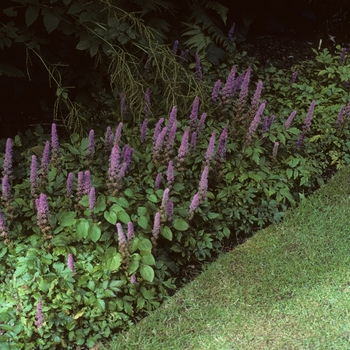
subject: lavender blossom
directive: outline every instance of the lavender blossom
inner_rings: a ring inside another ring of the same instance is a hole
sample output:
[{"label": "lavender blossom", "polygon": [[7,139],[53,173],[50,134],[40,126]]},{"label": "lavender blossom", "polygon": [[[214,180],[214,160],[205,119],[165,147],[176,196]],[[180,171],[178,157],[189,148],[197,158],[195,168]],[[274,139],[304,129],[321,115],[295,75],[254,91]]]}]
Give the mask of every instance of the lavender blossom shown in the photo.
[{"label": "lavender blossom", "polygon": [[162,129],[162,125],[164,121],[164,118],[161,118],[157,123],[155,127],[153,138],[154,146],[160,133]]},{"label": "lavender blossom", "polygon": [[269,120],[267,124],[268,131],[270,129],[275,119],[275,115],[272,115]]},{"label": "lavender blossom", "polygon": [[274,145],[272,155],[273,160],[275,160],[277,155],[279,144],[279,142],[275,142]]},{"label": "lavender blossom", "polygon": [[110,158],[110,166],[108,170],[108,178],[111,183],[113,183],[117,180],[118,176],[120,161],[119,146],[116,144],[115,144],[112,149],[111,155]]},{"label": "lavender blossom", "polygon": [[162,177],[162,173],[158,173],[157,178],[156,176],[154,188],[155,191],[158,190],[161,182]]},{"label": "lavender blossom", "polygon": [[127,169],[129,168],[132,162],[132,158],[134,151],[134,149],[130,147],[131,146],[127,144],[123,147],[122,156],[123,160],[126,164],[127,165]]},{"label": "lavender blossom", "polygon": [[171,129],[174,123],[176,123],[177,107],[178,106],[173,106],[173,107],[170,114],[168,124],[168,128]]},{"label": "lavender blossom", "polygon": [[267,116],[265,116],[263,120],[262,129],[262,134],[265,135],[263,134],[267,133],[268,129],[268,125],[269,117]]},{"label": "lavender blossom", "polygon": [[200,59],[198,52],[197,51],[195,55],[196,65],[196,75],[198,80],[201,81],[202,81],[202,69]]},{"label": "lavender blossom", "polygon": [[12,145],[12,141],[9,137],[6,142],[5,157],[3,165],[3,170],[2,175],[10,177],[10,176],[12,172],[12,158],[13,152]]},{"label": "lavender blossom", "polygon": [[174,204],[172,200],[169,200],[166,207],[166,216],[168,219],[172,216],[174,208]]},{"label": "lavender blossom", "polygon": [[118,184],[120,180],[125,176],[128,169],[128,164],[124,161],[120,169],[119,168],[118,177]]},{"label": "lavender blossom", "polygon": [[197,131],[196,129],[197,135],[200,135],[201,132],[205,122],[207,115],[206,113],[203,113],[197,125]]},{"label": "lavender blossom", "polygon": [[84,172],[84,178],[83,191],[83,195],[88,195],[90,193],[91,185],[91,177],[89,169]]},{"label": "lavender blossom", "polygon": [[199,104],[200,100],[198,96],[196,96],[192,107],[190,118],[190,126],[191,130],[195,130],[196,128],[197,120],[198,116]]},{"label": "lavender blossom", "polygon": [[292,76],[290,83],[291,86],[296,80],[298,75],[298,71],[295,71]]},{"label": "lavender blossom", "polygon": [[116,223],[117,230],[118,234],[118,241],[119,247],[125,247],[126,243],[126,239],[125,235],[123,231],[122,225],[120,223]]},{"label": "lavender blossom", "polygon": [[214,154],[215,145],[216,131],[214,130],[210,139],[206,153],[205,158],[207,166],[208,165],[212,159]]},{"label": "lavender blossom", "polygon": [[216,157],[217,161],[221,163],[224,161],[226,153],[226,142],[228,135],[228,126],[226,125],[221,134],[219,139],[219,143],[218,148],[216,153]]},{"label": "lavender blossom", "polygon": [[194,212],[198,207],[200,202],[200,194],[197,192],[194,196],[190,205],[188,216],[188,219],[191,220],[193,218]]},{"label": "lavender blossom", "polygon": [[170,189],[171,188],[173,183],[174,183],[174,177],[173,162],[171,161],[169,161],[167,171],[167,185]]},{"label": "lavender blossom", "polygon": [[251,107],[254,109],[257,109],[259,104],[259,101],[262,89],[263,84],[262,81],[259,80],[253,99],[251,103]]},{"label": "lavender blossom", "polygon": [[259,108],[252,122],[246,135],[247,144],[248,143],[250,143],[257,129],[258,125],[260,121],[261,116],[265,108],[265,103],[262,103]]},{"label": "lavender blossom", "polygon": [[221,80],[219,80],[221,79],[217,80],[214,86],[211,96],[211,100],[214,104],[216,102],[219,95],[219,93],[221,85]]},{"label": "lavender blossom", "polygon": [[233,97],[234,92],[233,91],[234,87],[236,70],[236,66],[232,66],[228,77],[224,87],[222,91],[222,98],[224,101],[229,99]]},{"label": "lavender blossom", "polygon": [[150,115],[150,108],[151,104],[150,97],[150,90],[151,89],[147,88],[145,94],[145,101],[144,108],[145,118],[147,119]]},{"label": "lavender blossom", "polygon": [[44,194],[40,194],[40,196],[36,202],[37,204],[37,223],[42,232],[46,235],[50,230],[49,219],[49,209],[46,195]]},{"label": "lavender blossom", "polygon": [[4,238],[8,237],[9,231],[8,227],[7,226],[6,222],[0,209],[0,237]]},{"label": "lavender blossom", "polygon": [[68,175],[67,179],[66,188],[66,195],[68,199],[72,194],[73,184],[73,182],[74,175],[71,171]]},{"label": "lavender blossom", "polygon": [[345,48],[343,48],[341,52],[339,60],[341,65],[342,64],[345,62],[346,53],[347,49]]},{"label": "lavender blossom", "polygon": [[48,141],[46,141],[45,145],[41,162],[41,175],[45,178],[46,178],[48,173],[48,169],[50,157],[50,142]]},{"label": "lavender blossom", "polygon": [[69,269],[70,269],[72,273],[75,273],[74,259],[72,254],[70,252],[68,255],[68,260],[67,265]]},{"label": "lavender blossom", "polygon": [[303,129],[303,130],[305,133],[308,132],[311,126],[312,119],[312,115],[314,110],[315,102],[315,100],[313,100],[309,108],[309,110],[307,114],[307,116],[304,122]]},{"label": "lavender blossom", "polygon": [[251,68],[249,67],[244,77],[241,89],[239,96],[238,103],[239,108],[243,109],[247,99],[249,82],[250,80]]},{"label": "lavender blossom", "polygon": [[114,144],[119,144],[121,137],[123,124],[124,123],[120,122],[117,128],[115,135]]},{"label": "lavender blossom", "polygon": [[200,182],[198,192],[200,196],[200,201],[204,200],[205,199],[208,187],[208,179],[209,167],[207,166],[206,165],[202,173]]},{"label": "lavender blossom", "polygon": [[189,130],[187,127],[184,132],[179,150],[176,159],[179,163],[183,163],[188,153],[188,148],[189,134]]},{"label": "lavender blossom", "polygon": [[176,55],[178,50],[179,41],[178,40],[174,40],[176,41],[174,42],[172,51],[173,55]]},{"label": "lavender blossom", "polygon": [[336,124],[338,127],[342,124],[343,120],[344,113],[345,107],[346,106],[342,106],[337,118],[337,122]]},{"label": "lavender blossom", "polygon": [[11,188],[9,182],[8,177],[6,174],[2,179],[2,194],[1,198],[3,202],[8,203],[11,199],[12,198],[11,193]]},{"label": "lavender blossom", "polygon": [[170,189],[168,188],[166,188],[163,193],[162,200],[161,209],[163,212],[166,208],[169,200],[169,195]]},{"label": "lavender blossom", "polygon": [[127,239],[130,242],[134,237],[134,227],[132,222],[129,222],[128,224]]},{"label": "lavender blossom", "polygon": [[37,192],[38,182],[37,163],[37,159],[36,155],[32,155],[31,170],[30,176],[31,190],[31,194],[34,198]]},{"label": "lavender blossom", "polygon": [[233,41],[233,36],[235,27],[235,23],[233,23],[228,33],[228,37],[231,42]]},{"label": "lavender blossom", "polygon": [[302,132],[301,133],[296,143],[296,147],[297,149],[300,148],[303,142],[303,140],[305,136],[305,132],[304,131]]},{"label": "lavender blossom", "polygon": [[92,187],[90,188],[89,197],[89,207],[92,213],[93,211],[94,213],[95,203],[96,205],[95,189],[96,188]]},{"label": "lavender blossom", "polygon": [[130,283],[133,284],[137,284],[137,281],[135,273],[131,275],[130,279]]},{"label": "lavender blossom", "polygon": [[177,124],[176,119],[171,125],[170,130],[168,126],[168,136],[167,140],[166,149],[168,151],[172,149],[174,142],[176,134],[177,126]]},{"label": "lavender blossom", "polygon": [[84,194],[84,173],[82,172],[78,172],[77,187],[77,191],[76,200],[79,201],[82,197]]},{"label": "lavender blossom", "polygon": [[44,318],[42,310],[42,302],[40,299],[37,305],[36,312],[36,318],[35,325],[36,325],[38,329],[43,327],[43,322]]},{"label": "lavender blossom", "polygon": [[155,159],[159,157],[160,156],[160,152],[163,146],[165,136],[167,132],[167,127],[164,127],[162,131],[159,134],[154,147],[153,148],[153,156]]},{"label": "lavender blossom", "polygon": [[121,117],[125,117],[124,116],[126,112],[126,99],[124,93],[120,93],[120,99],[121,113]]},{"label": "lavender blossom", "polygon": [[191,152],[194,152],[196,148],[197,135],[196,131],[192,133],[191,140]]},{"label": "lavender blossom", "polygon": [[105,140],[104,144],[106,149],[108,149],[113,145],[114,141],[114,136],[113,134],[110,126],[108,126],[106,130],[105,139]]},{"label": "lavender blossom", "polygon": [[286,130],[288,130],[296,114],[296,111],[293,111],[287,119],[286,123],[285,121],[285,126]]},{"label": "lavender blossom", "polygon": [[161,217],[160,212],[157,212],[155,215],[153,227],[152,231],[152,235],[153,237],[151,239],[154,245],[156,245],[156,241],[158,240],[160,231],[160,225]]},{"label": "lavender blossom", "polygon": [[54,157],[55,158],[57,157],[59,150],[59,144],[57,131],[56,124],[54,123],[52,124],[51,133],[51,141],[52,149]]},{"label": "lavender blossom", "polygon": [[142,124],[140,130],[141,128],[141,143],[145,143],[146,141],[147,129],[148,119],[145,119]]},{"label": "lavender blossom", "polygon": [[88,151],[87,153],[89,157],[91,157],[93,156],[95,152],[94,137],[94,130],[92,130],[94,129],[90,130],[88,140],[89,141],[88,146]]}]

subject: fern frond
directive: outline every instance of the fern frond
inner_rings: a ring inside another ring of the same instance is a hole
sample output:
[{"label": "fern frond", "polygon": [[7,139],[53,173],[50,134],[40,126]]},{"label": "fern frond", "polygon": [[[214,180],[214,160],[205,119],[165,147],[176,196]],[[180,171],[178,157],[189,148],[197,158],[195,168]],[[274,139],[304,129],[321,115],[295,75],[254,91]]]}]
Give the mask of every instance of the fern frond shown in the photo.
[{"label": "fern frond", "polygon": [[229,9],[225,6],[215,1],[207,1],[209,2],[205,2],[206,9],[207,8],[213,10],[218,13],[221,19],[226,26],[227,16]]}]

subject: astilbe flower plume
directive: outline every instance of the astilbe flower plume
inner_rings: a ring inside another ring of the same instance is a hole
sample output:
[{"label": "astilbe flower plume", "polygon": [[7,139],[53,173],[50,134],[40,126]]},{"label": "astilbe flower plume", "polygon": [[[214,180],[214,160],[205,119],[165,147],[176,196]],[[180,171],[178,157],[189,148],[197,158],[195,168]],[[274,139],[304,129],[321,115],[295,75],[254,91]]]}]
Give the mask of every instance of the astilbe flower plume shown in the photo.
[{"label": "astilbe flower plume", "polygon": [[140,129],[141,139],[141,143],[145,143],[146,141],[147,131],[148,119],[145,119],[141,125]]},{"label": "astilbe flower plume", "polygon": [[161,216],[160,212],[157,212],[155,215],[153,227],[152,231],[152,235],[151,240],[154,246],[158,245],[157,244],[157,241],[159,237],[160,229]]},{"label": "astilbe flower plume", "polygon": [[55,162],[57,161],[59,152],[59,142],[58,138],[57,127],[55,123],[52,124],[51,133],[51,137],[52,155],[52,161]]},{"label": "astilbe flower plume", "polygon": [[175,56],[177,54],[179,42],[178,40],[175,40],[173,46],[172,52]]},{"label": "astilbe flower plume", "polygon": [[191,136],[191,150],[192,154],[196,149],[197,137],[197,133],[198,132],[194,131]]},{"label": "astilbe flower plume", "polygon": [[221,79],[217,80],[214,86],[211,96],[211,102],[214,103],[217,101],[219,95],[221,84],[221,80],[219,80]]},{"label": "astilbe flower plume", "polygon": [[169,195],[170,189],[168,188],[166,188],[163,193],[161,206],[160,209],[160,213],[162,218],[166,217],[165,216],[166,210],[169,200]]},{"label": "astilbe flower plume", "polygon": [[173,212],[174,208],[174,204],[172,200],[170,199],[167,204],[166,211],[165,215],[167,220],[170,221],[171,221],[171,219]]},{"label": "astilbe flower plume", "polygon": [[244,76],[244,77],[241,89],[237,103],[237,104],[236,112],[239,117],[243,112],[246,104],[248,93],[249,82],[250,80],[251,68],[249,67]]},{"label": "astilbe flower plume", "polygon": [[314,109],[315,104],[315,100],[313,100],[310,106],[302,128],[302,131],[298,139],[296,144],[296,148],[300,148],[302,144],[306,134],[310,129],[312,121],[312,116]]},{"label": "astilbe flower plume", "polygon": [[296,80],[298,76],[298,71],[294,71],[294,72],[291,79],[290,84],[291,86],[294,82],[295,83]]},{"label": "astilbe flower plume", "polygon": [[233,23],[228,33],[228,37],[231,42],[233,41],[233,36],[235,27],[235,23]]},{"label": "astilbe flower plume", "polygon": [[162,173],[158,173],[156,178],[155,180],[154,189],[155,191],[159,189],[162,177]]},{"label": "astilbe flower plume", "polygon": [[170,115],[170,116],[167,128],[167,137],[165,154],[166,158],[170,156],[171,154],[171,149],[172,149],[176,134],[177,126],[177,122],[176,118],[177,108],[178,107],[174,106]]},{"label": "astilbe flower plume", "polygon": [[42,329],[43,325],[44,317],[42,309],[42,303],[41,298],[38,302],[36,310],[36,319],[35,324],[39,330],[41,327]]},{"label": "astilbe flower plume", "polygon": [[274,144],[272,155],[272,160],[274,161],[276,160],[279,144],[280,143],[276,141]]},{"label": "astilbe flower plume", "polygon": [[337,118],[336,126],[338,127],[342,124],[344,115],[345,107],[346,106],[342,106]]},{"label": "astilbe flower plume", "polygon": [[130,255],[128,242],[125,235],[121,224],[120,223],[116,223],[117,230],[118,236],[118,250],[121,255],[123,264],[125,269],[127,269],[127,260],[129,256]]},{"label": "astilbe flower plume", "polygon": [[114,141],[115,142],[113,143],[118,145],[120,141],[122,132],[123,124],[121,121],[118,125],[115,135]]},{"label": "astilbe flower plume", "polygon": [[69,198],[70,198],[73,192],[73,185],[74,175],[71,171],[68,175],[67,179],[66,188],[66,197]]},{"label": "astilbe flower plume", "polygon": [[196,75],[198,80],[201,81],[202,81],[202,70],[200,58],[198,53],[197,51],[195,55],[196,67]]},{"label": "astilbe flower plume", "polygon": [[159,135],[162,130],[162,125],[164,121],[164,118],[161,118],[157,123],[154,130],[153,139],[153,141],[154,147],[156,143]]},{"label": "astilbe flower plume", "polygon": [[262,114],[265,108],[265,103],[262,103],[257,111],[253,120],[246,135],[246,146],[247,146],[251,143],[253,136],[254,136],[260,121],[261,117]]},{"label": "astilbe flower plume", "polygon": [[251,109],[254,110],[254,114],[258,108],[259,104],[259,100],[261,95],[263,85],[262,81],[259,80],[257,86],[254,96],[251,103]]},{"label": "astilbe flower plume", "polygon": [[73,274],[75,273],[75,268],[73,255],[70,253],[68,254],[67,265],[69,269],[70,269]]},{"label": "astilbe flower plume", "polygon": [[164,127],[158,136],[152,151],[152,159],[155,165],[157,165],[162,155],[161,156],[161,151],[163,147],[165,137],[168,131],[168,127]]},{"label": "astilbe flower plume", "polygon": [[295,111],[293,111],[287,119],[285,123],[285,129],[288,130],[297,112]]},{"label": "astilbe flower plume", "polygon": [[265,135],[263,134],[267,133],[268,129],[268,123],[269,117],[267,116],[265,116],[263,120],[262,127],[262,134]]},{"label": "astilbe flower plume", "polygon": [[225,159],[226,151],[226,142],[228,135],[228,125],[226,125],[221,134],[219,139],[219,143],[218,148],[216,154],[216,159],[219,163],[223,163]]},{"label": "astilbe flower plume", "polygon": [[88,149],[87,154],[90,159],[94,156],[95,150],[94,135],[94,131],[92,128],[89,133],[88,142]]},{"label": "astilbe flower plume", "polygon": [[268,121],[267,126],[267,128],[269,131],[275,119],[275,115],[272,115]]},{"label": "astilbe flower plume", "polygon": [[0,209],[0,237],[5,238],[7,238],[9,234],[9,230],[5,220],[3,214]]},{"label": "astilbe flower plume", "polygon": [[86,170],[84,173],[84,178],[83,191],[83,195],[88,195],[90,191],[91,187],[91,175],[89,170]]},{"label": "astilbe flower plume", "polygon": [[7,208],[9,207],[11,199],[12,199],[11,191],[11,187],[9,183],[9,180],[7,175],[4,175],[2,179],[2,194],[1,199],[3,203],[6,207]]},{"label": "astilbe flower plume", "polygon": [[347,49],[345,48],[343,48],[341,52],[339,60],[340,64],[344,64],[345,60],[346,54]]},{"label": "astilbe flower plume", "polygon": [[206,113],[203,113],[197,125],[197,130],[196,128],[197,135],[200,135],[204,125],[207,115]]},{"label": "astilbe flower plume", "polygon": [[205,159],[206,165],[209,165],[214,155],[215,144],[216,136],[216,131],[214,130],[209,141],[209,142],[205,156]]},{"label": "astilbe flower plume", "polygon": [[90,188],[89,197],[89,208],[93,214],[95,206],[96,202],[95,188],[93,187]]},{"label": "astilbe flower plume", "polygon": [[167,173],[167,187],[171,188],[174,182],[174,173],[173,162],[170,160],[168,164]]},{"label": "astilbe flower plume", "polygon": [[40,194],[39,198],[37,200],[36,198],[37,216],[37,224],[41,230],[45,238],[49,238],[47,234],[51,231],[51,227],[49,223],[49,214],[50,216],[49,209],[47,200],[47,196],[44,194]]},{"label": "astilbe flower plume", "polygon": [[186,158],[188,153],[189,132],[189,130],[190,129],[186,128],[183,134],[180,147],[178,151],[178,154],[176,158],[177,164],[176,166],[179,171],[181,167],[185,161]]},{"label": "astilbe flower plume", "polygon": [[31,194],[33,198],[37,198],[38,182],[37,162],[37,158],[36,155],[32,155],[31,170],[30,175],[31,193]]},{"label": "astilbe flower plume", "polygon": [[134,150],[129,144],[125,144],[124,148],[123,146],[122,157],[124,162],[126,163],[127,169],[129,168],[132,162],[132,158],[134,151]]},{"label": "astilbe flower plume", "polygon": [[9,179],[12,173],[12,158],[13,154],[12,141],[9,137],[6,142],[5,157],[3,165],[3,170],[2,175],[4,176],[8,176]]},{"label": "astilbe flower plume", "polygon": [[43,154],[41,161],[41,177],[44,182],[47,180],[48,172],[48,168],[50,160],[50,142],[48,141],[46,141],[44,149]]},{"label": "astilbe flower plume", "polygon": [[78,172],[77,186],[76,197],[76,201],[79,202],[83,196],[84,194],[84,174],[81,170],[80,172]]},{"label": "astilbe flower plume", "polygon": [[200,100],[198,96],[196,96],[193,104],[190,116],[190,127],[191,131],[197,130],[196,129],[197,125],[198,113]]},{"label": "astilbe flower plume", "polygon": [[193,216],[194,216],[194,212],[198,207],[200,203],[200,195],[198,191],[194,196],[191,202],[188,214],[188,220],[192,220]]},{"label": "astilbe flower plume", "polygon": [[231,69],[221,93],[223,102],[228,101],[233,97],[233,91],[235,79],[236,70],[236,66],[234,64]]},{"label": "astilbe flower plume", "polygon": [[113,145],[114,141],[114,136],[113,134],[110,126],[108,126],[106,130],[105,139],[104,146],[105,144],[105,150],[108,152]]},{"label": "astilbe flower plume", "polygon": [[131,243],[131,242],[134,237],[134,227],[132,222],[128,222],[127,240]]},{"label": "astilbe flower plume", "polygon": [[207,166],[205,166],[202,173],[201,178],[199,185],[198,192],[200,196],[200,200],[201,204],[205,200],[208,188],[208,181],[209,167]]}]

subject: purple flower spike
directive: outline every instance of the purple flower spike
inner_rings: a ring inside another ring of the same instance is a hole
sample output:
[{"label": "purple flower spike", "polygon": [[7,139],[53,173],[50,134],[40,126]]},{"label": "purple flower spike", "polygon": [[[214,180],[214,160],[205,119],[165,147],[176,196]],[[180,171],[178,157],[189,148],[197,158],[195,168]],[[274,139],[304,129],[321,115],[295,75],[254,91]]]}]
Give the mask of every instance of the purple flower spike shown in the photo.
[{"label": "purple flower spike", "polygon": [[263,84],[262,81],[259,81],[257,85],[257,87],[251,104],[252,108],[257,108],[259,104],[260,94],[261,96],[262,88]]},{"label": "purple flower spike", "polygon": [[30,177],[31,189],[31,193],[34,197],[37,191],[38,183],[37,162],[37,158],[36,155],[32,155],[31,170]]},{"label": "purple flower spike", "polygon": [[114,141],[114,136],[113,134],[110,126],[108,126],[106,130],[105,139],[105,148],[108,149],[113,145]]},{"label": "purple flower spike", "polygon": [[95,154],[94,136],[94,130],[92,130],[94,129],[90,130],[89,135],[89,139],[88,137],[89,142],[88,149],[88,156],[93,156],[94,152]]},{"label": "purple flower spike", "polygon": [[167,127],[164,127],[162,131],[159,134],[154,147],[153,150],[153,155],[156,159],[160,154],[160,152],[163,146],[165,136],[167,132]]},{"label": "purple flower spike", "polygon": [[158,190],[161,182],[162,177],[162,173],[158,173],[157,178],[156,176],[154,188],[155,191]]},{"label": "purple flower spike", "polygon": [[296,80],[298,75],[298,71],[295,71],[292,76],[290,83],[291,86]]},{"label": "purple flower spike", "polygon": [[262,134],[265,134],[268,130],[268,125],[269,117],[267,116],[265,116],[263,120],[262,129]]},{"label": "purple flower spike", "polygon": [[153,229],[152,228],[152,233],[153,239],[152,240],[155,245],[156,243],[156,242],[159,237],[160,228],[160,224],[161,216],[159,212],[158,211],[155,215]]},{"label": "purple flower spike", "polygon": [[126,238],[121,225],[120,223],[116,223],[117,230],[118,234],[118,242],[119,246],[124,246],[126,242]]},{"label": "purple flower spike", "polygon": [[66,195],[68,199],[72,194],[73,184],[73,182],[74,175],[71,171],[68,175],[67,179],[66,188]]},{"label": "purple flower spike", "polygon": [[116,144],[115,144],[112,149],[111,155],[110,158],[110,166],[108,170],[108,178],[111,183],[114,183],[118,177],[119,167],[120,163],[120,159],[119,146]]},{"label": "purple flower spike", "polygon": [[78,172],[77,189],[77,201],[79,201],[82,197],[84,193],[84,173],[82,172]]},{"label": "purple flower spike", "polygon": [[195,55],[196,65],[196,75],[198,80],[201,81],[202,81],[202,69],[200,59],[198,52],[197,51]]},{"label": "purple flower spike", "polygon": [[161,207],[164,211],[167,206],[167,204],[169,200],[169,195],[170,189],[168,188],[166,188],[163,193],[163,194]]},{"label": "purple flower spike", "polygon": [[224,161],[226,153],[226,142],[228,135],[228,126],[226,125],[222,132],[220,136],[219,143],[216,155],[216,159],[220,162],[222,163]]},{"label": "purple flower spike", "polygon": [[146,142],[147,129],[148,119],[145,119],[142,124],[140,130],[141,128],[141,142],[144,143]]},{"label": "purple flower spike", "polygon": [[286,123],[285,121],[285,126],[286,130],[288,130],[297,112],[295,111],[293,111],[287,119]]},{"label": "purple flower spike", "polygon": [[50,230],[49,219],[49,209],[46,195],[41,193],[39,198],[36,202],[37,206],[37,223],[42,232],[45,234]]},{"label": "purple flower spike", "polygon": [[205,122],[207,115],[206,113],[203,113],[197,125],[197,131],[196,129],[197,135],[200,135],[201,132]]},{"label": "purple flower spike", "polygon": [[171,129],[174,123],[176,123],[177,107],[178,106],[173,106],[172,110],[170,114],[168,124],[168,128]]},{"label": "purple flower spike", "polygon": [[90,193],[91,185],[91,177],[89,169],[84,172],[84,180],[83,191],[83,195],[86,195]]},{"label": "purple flower spike", "polygon": [[171,126],[170,130],[168,134],[167,144],[166,146],[166,150],[171,150],[173,146],[175,139],[177,127],[177,124],[176,119]]},{"label": "purple flower spike", "polygon": [[121,121],[118,126],[116,131],[115,136],[114,144],[119,144],[121,137],[123,124]]},{"label": "purple flower spike", "polygon": [[162,129],[162,125],[164,121],[164,118],[161,118],[157,123],[155,127],[153,138],[153,140],[154,144],[155,144]]},{"label": "purple flower spike", "polygon": [[233,41],[233,36],[235,27],[235,23],[233,23],[228,33],[228,37],[231,42]]},{"label": "purple flower spike", "polygon": [[341,65],[342,64],[344,63],[347,49],[345,48],[343,48],[341,52],[339,60]]},{"label": "purple flower spike", "polygon": [[52,124],[51,133],[51,141],[53,153],[56,157],[58,155],[59,149],[59,144],[57,131],[56,124],[54,123]]},{"label": "purple flower spike", "polygon": [[188,216],[188,219],[191,220],[193,218],[194,212],[198,207],[200,202],[200,194],[197,192],[194,196],[190,205]]},{"label": "purple flower spike", "polygon": [[46,177],[48,172],[48,168],[50,156],[50,142],[48,141],[46,141],[45,145],[41,162],[41,175],[44,177]]},{"label": "purple flower spike", "polygon": [[3,202],[7,202],[11,200],[11,188],[9,182],[8,177],[6,174],[2,179],[2,200]]},{"label": "purple flower spike", "polygon": [[171,187],[174,181],[174,177],[173,162],[171,161],[169,161],[167,171],[167,186],[170,187]]},{"label": "purple flower spike", "polygon": [[206,163],[209,164],[212,158],[213,158],[215,145],[216,133],[216,131],[214,130],[210,139],[207,150],[205,157]]},{"label": "purple flower spike", "polygon": [[180,148],[179,149],[178,154],[176,158],[179,163],[185,162],[184,161],[188,153],[189,132],[189,130],[190,129],[186,128],[183,135]]},{"label": "purple flower spike", "polygon": [[337,122],[336,125],[339,126],[342,124],[343,120],[344,113],[345,107],[346,106],[342,106],[337,118]]},{"label": "purple flower spike", "polygon": [[176,40],[175,41],[173,45],[172,53],[175,55],[177,54],[179,42],[180,41]]},{"label": "purple flower spike", "polygon": [[309,110],[307,114],[307,116],[304,122],[303,129],[305,133],[310,130],[312,120],[312,116],[314,109],[315,104],[315,100],[313,100],[309,108]]},{"label": "purple flower spike", "polygon": [[246,99],[247,99],[249,82],[250,80],[251,68],[249,67],[244,77],[241,89],[239,96],[239,100],[238,102],[239,106],[244,106]]},{"label": "purple flower spike", "polygon": [[232,98],[234,94],[234,92],[236,68],[235,66],[232,66],[231,70],[228,77],[224,87],[222,91],[222,99],[225,100]]},{"label": "purple flower spike", "polygon": [[37,305],[36,314],[36,318],[35,325],[36,325],[38,329],[43,327],[43,322],[44,318],[42,310],[42,302],[40,299]]},{"label": "purple flower spike", "polygon": [[207,166],[206,165],[202,173],[201,179],[199,184],[199,188],[198,192],[200,196],[200,200],[204,200],[207,192],[208,186],[208,179],[209,167]]},{"label": "purple flower spike", "polygon": [[256,131],[260,121],[261,117],[262,114],[265,108],[265,103],[262,103],[259,108],[250,126],[246,136],[247,142],[250,143]]},{"label": "purple flower spike", "polygon": [[221,80],[219,80],[221,79],[217,80],[214,86],[211,97],[211,101],[214,103],[216,102],[219,95],[219,93],[221,85]]},{"label": "purple flower spike", "polygon": [[72,254],[70,252],[68,255],[68,263],[67,261],[68,268],[73,272],[71,273],[75,273],[74,259]]},{"label": "purple flower spike", "polygon": [[2,171],[3,176],[6,176],[10,177],[10,176],[12,172],[12,156],[13,152],[12,147],[12,141],[9,137],[6,142],[5,159],[4,158],[3,169],[3,173]]},{"label": "purple flower spike", "polygon": [[300,148],[303,142],[304,136],[305,138],[305,133],[303,132],[302,131],[297,141],[296,146],[297,149]]},{"label": "purple flower spike", "polygon": [[134,238],[134,227],[132,222],[129,222],[128,225],[127,240],[130,241]]},{"label": "purple flower spike", "polygon": [[279,145],[279,142],[275,142],[274,144],[272,156],[273,159],[276,159],[277,154]]},{"label": "purple flower spike", "polygon": [[172,200],[169,200],[166,207],[166,217],[169,218],[172,216],[174,208],[174,204]]},{"label": "purple flower spike", "polygon": [[3,216],[2,212],[0,210],[0,237],[5,238],[8,236],[9,232],[7,225]]},{"label": "purple flower spike", "polygon": [[196,148],[197,135],[196,131],[192,133],[191,140],[191,152],[194,152]]},{"label": "purple flower spike", "polygon": [[193,104],[191,113],[190,118],[190,124],[191,130],[195,130],[196,128],[197,120],[198,116],[199,104],[200,101],[198,96],[196,96]]},{"label": "purple flower spike", "polygon": [[272,115],[269,120],[267,124],[268,131],[270,129],[275,119],[275,115]]},{"label": "purple flower spike", "polygon": [[137,284],[137,281],[136,276],[137,275],[133,274],[132,275],[130,278],[130,283],[133,284]]},{"label": "purple flower spike", "polygon": [[95,189],[94,187],[91,187],[89,194],[89,207],[92,213],[93,211],[94,213],[95,203],[96,205]]}]

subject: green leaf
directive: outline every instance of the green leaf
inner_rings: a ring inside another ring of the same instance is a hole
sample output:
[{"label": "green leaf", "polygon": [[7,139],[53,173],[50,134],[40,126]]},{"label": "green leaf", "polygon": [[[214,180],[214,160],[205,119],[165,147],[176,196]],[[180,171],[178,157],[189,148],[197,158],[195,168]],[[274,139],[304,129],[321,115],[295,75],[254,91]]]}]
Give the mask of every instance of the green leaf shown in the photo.
[{"label": "green leaf", "polygon": [[172,241],[173,237],[173,235],[171,229],[167,226],[161,228],[161,234],[162,236],[170,241]]},{"label": "green leaf", "polygon": [[35,6],[29,6],[26,11],[25,16],[25,20],[27,27],[28,27],[36,21],[38,17],[39,13],[39,7]]},{"label": "green leaf", "polygon": [[76,236],[77,240],[82,240],[82,239],[87,237],[88,236],[89,228],[90,227],[89,222],[85,219],[78,219],[76,223]]},{"label": "green leaf", "polygon": [[116,203],[120,205],[120,206],[124,208],[128,208],[129,206],[129,202],[123,197],[118,198],[116,199]]},{"label": "green leaf", "polygon": [[141,259],[142,263],[146,264],[147,265],[155,265],[155,260],[152,254],[148,251],[141,251]]},{"label": "green leaf", "polygon": [[140,269],[140,272],[143,279],[149,282],[152,282],[154,278],[154,272],[153,268],[147,265],[142,265]]},{"label": "green leaf", "polygon": [[117,214],[115,212],[111,211],[112,212],[105,211],[104,214],[104,218],[110,223],[114,225],[116,224],[117,220]]},{"label": "green leaf", "polygon": [[137,247],[140,251],[142,250],[147,251],[151,251],[152,249],[152,244],[150,240],[143,238],[141,239],[140,239],[137,245]]},{"label": "green leaf", "polygon": [[14,7],[11,7],[4,9],[2,12],[6,15],[10,17],[16,17],[18,13],[15,9],[14,11]]},{"label": "green leaf", "polygon": [[121,264],[122,258],[120,254],[121,253],[116,253],[114,256],[105,260],[105,267],[109,270],[113,272],[118,270]]},{"label": "green leaf", "polygon": [[144,216],[140,216],[137,220],[138,225],[142,228],[145,229],[146,229],[148,225],[148,221],[146,217]]},{"label": "green leaf", "polygon": [[76,49],[79,50],[85,50],[90,48],[91,47],[91,43],[89,41],[85,40],[82,40],[76,45]]},{"label": "green leaf", "polygon": [[147,212],[147,208],[145,207],[138,207],[137,210],[137,214],[140,216],[144,216]]},{"label": "green leaf", "polygon": [[154,203],[157,203],[158,201],[158,199],[156,195],[154,194],[148,194],[147,197],[148,200]]},{"label": "green leaf", "polygon": [[289,179],[293,176],[293,170],[289,168],[286,170],[287,176]]},{"label": "green leaf", "polygon": [[99,195],[96,201],[95,210],[94,208],[96,214],[97,213],[104,211],[106,208],[106,197],[102,194],[103,195]]},{"label": "green leaf", "polygon": [[136,253],[134,256],[133,254],[133,259],[131,261],[128,266],[128,273],[131,274],[135,272],[139,267],[139,261],[137,257],[139,257],[138,253],[137,255]]},{"label": "green leaf", "polygon": [[91,240],[96,243],[100,238],[101,236],[101,231],[100,227],[95,224],[90,228],[88,236]]},{"label": "green leaf", "polygon": [[180,231],[186,231],[189,227],[188,223],[182,219],[175,219],[173,222],[173,224],[174,228]]},{"label": "green leaf", "polygon": [[52,13],[48,13],[44,15],[44,24],[49,34],[54,30],[56,29],[59,23],[59,18],[52,14]]},{"label": "green leaf", "polygon": [[76,218],[75,220],[76,213],[74,212],[67,212],[63,214],[59,221],[60,225],[64,227],[74,225],[76,222]]},{"label": "green leaf", "polygon": [[121,212],[118,212],[117,216],[120,221],[125,224],[129,223],[131,221],[130,217],[127,212],[123,211],[119,211]]}]

